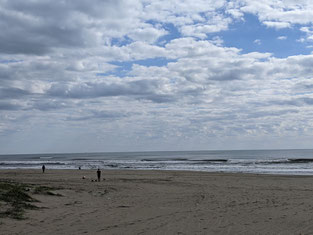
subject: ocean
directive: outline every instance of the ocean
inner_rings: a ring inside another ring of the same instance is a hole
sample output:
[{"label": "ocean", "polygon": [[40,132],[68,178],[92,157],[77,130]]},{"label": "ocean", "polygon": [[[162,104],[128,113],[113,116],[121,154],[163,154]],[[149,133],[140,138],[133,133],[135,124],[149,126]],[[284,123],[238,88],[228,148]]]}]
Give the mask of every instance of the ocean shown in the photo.
[{"label": "ocean", "polygon": [[81,166],[81,169],[110,169],[171,170],[195,171],[218,172],[232,172],[264,174],[308,175],[313,175],[313,150],[228,150],[226,151],[162,151],[140,152],[126,152],[82,153],[32,154],[0,155],[0,169],[40,169],[43,164],[49,169],[77,169]]}]

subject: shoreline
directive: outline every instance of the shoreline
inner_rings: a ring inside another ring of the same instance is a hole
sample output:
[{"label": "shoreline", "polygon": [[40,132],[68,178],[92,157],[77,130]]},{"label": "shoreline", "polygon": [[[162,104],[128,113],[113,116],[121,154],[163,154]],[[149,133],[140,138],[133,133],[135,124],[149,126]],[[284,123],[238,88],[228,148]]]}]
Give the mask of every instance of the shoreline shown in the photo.
[{"label": "shoreline", "polygon": [[106,152],[102,153],[72,153],[62,154],[62,153],[30,155],[18,155],[12,156],[6,155],[0,156],[0,169],[40,169],[44,163],[48,169],[78,169],[79,166],[85,169],[96,169],[98,168],[110,170],[165,170],[219,172],[224,173],[228,172],[233,173],[266,174],[289,175],[313,175],[313,149],[305,150],[242,150],[234,151],[230,150],[224,151],[188,151],[154,152],[120,152],[110,153]]},{"label": "shoreline", "polygon": [[4,234],[140,234],[228,234],[292,234],[309,233],[313,231],[313,226],[311,216],[313,212],[313,176],[252,174],[248,173],[218,173],[190,171],[122,170],[102,170],[102,177],[106,179],[99,182],[90,181],[96,179],[96,170],[48,170],[43,174],[40,169],[36,170],[18,170],[0,170],[0,181],[11,181],[38,186],[47,186],[57,188],[54,192],[63,196],[57,197],[46,195],[31,195],[41,202],[34,203],[41,209],[36,210],[27,210],[25,220],[17,220],[5,218],[0,218],[0,227]]},{"label": "shoreline", "polygon": [[[116,168],[108,169],[99,169],[103,172],[139,172],[162,172],[166,174],[167,173],[173,172],[180,173],[197,173],[220,175],[237,175],[250,176],[248,175],[257,176],[271,176],[276,177],[274,176],[283,177],[312,177],[313,179],[313,174],[302,174],[274,173],[262,173],[248,172],[217,171],[192,170],[175,170],[169,169],[171,170],[159,169],[114,169]],[[88,174],[92,172],[96,175],[97,168],[93,169],[83,169],[85,168],[79,169],[52,169],[46,168],[46,173],[43,174],[45,174],[48,172],[52,172],[56,173],[57,172],[68,172],[66,171],[73,172],[87,172]],[[0,169],[0,175],[2,171],[3,172],[25,172],[42,173],[42,169],[40,168],[35,168],[37,169],[31,168],[16,168],[12,169]]]}]

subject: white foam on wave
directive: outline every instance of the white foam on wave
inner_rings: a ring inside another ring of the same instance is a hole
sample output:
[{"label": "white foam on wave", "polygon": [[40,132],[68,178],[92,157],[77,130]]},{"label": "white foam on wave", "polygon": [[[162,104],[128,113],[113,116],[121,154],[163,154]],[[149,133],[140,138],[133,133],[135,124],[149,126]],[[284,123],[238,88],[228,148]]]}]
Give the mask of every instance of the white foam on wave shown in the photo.
[{"label": "white foam on wave", "polygon": [[[82,154],[60,155],[39,157],[35,159],[31,156],[27,159],[18,161],[10,160],[0,161],[0,169],[40,169],[44,163],[48,169],[77,169],[80,167],[83,169],[132,169],[155,170],[177,170],[196,171],[219,172],[238,172],[264,174],[282,174],[313,175],[313,160],[309,157],[313,157],[313,149],[311,152],[303,151],[305,152],[293,151],[289,152],[265,151],[254,151],[254,157],[247,157],[247,153],[251,155],[252,152],[239,151],[218,152],[214,152],[214,155],[210,155],[206,152],[200,153],[194,156],[186,152],[181,156],[179,151],[171,155],[168,152],[156,155],[151,153],[147,156],[141,152],[137,157],[136,153],[132,153],[133,160],[128,154],[120,155],[116,153],[110,157],[106,153],[105,158],[101,158],[101,154],[94,155]],[[127,158],[121,158],[125,155]],[[264,154],[259,157],[260,153]]]}]

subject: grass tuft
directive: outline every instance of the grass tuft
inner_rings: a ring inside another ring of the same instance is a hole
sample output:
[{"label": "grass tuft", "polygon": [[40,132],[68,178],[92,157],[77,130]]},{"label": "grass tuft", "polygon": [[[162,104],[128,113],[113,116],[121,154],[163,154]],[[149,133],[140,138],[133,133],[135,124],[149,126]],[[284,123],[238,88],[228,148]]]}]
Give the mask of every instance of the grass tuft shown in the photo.
[{"label": "grass tuft", "polygon": [[0,182],[0,201],[4,203],[4,205],[3,206],[1,202],[0,215],[0,217],[7,217],[15,219],[24,219],[24,214],[26,209],[37,209],[37,207],[29,203],[36,202],[37,202],[37,200],[33,198],[28,194],[27,193],[26,185],[16,183],[8,182]]},{"label": "grass tuft", "polygon": [[37,186],[36,188],[35,186],[34,193],[35,194],[47,195],[56,196],[62,196],[61,194],[55,193],[50,190],[58,190],[59,188],[50,187],[46,186]]},{"label": "grass tuft", "polygon": [[0,217],[6,217],[20,220],[21,219],[25,219],[24,214],[25,210],[29,210],[38,209],[37,206],[30,204],[34,202],[39,202],[35,199],[29,194],[35,194],[55,196],[64,196],[57,193],[52,192],[52,190],[57,190],[61,188],[50,187],[46,186],[39,186],[23,184],[12,182],[6,182],[0,181]]}]

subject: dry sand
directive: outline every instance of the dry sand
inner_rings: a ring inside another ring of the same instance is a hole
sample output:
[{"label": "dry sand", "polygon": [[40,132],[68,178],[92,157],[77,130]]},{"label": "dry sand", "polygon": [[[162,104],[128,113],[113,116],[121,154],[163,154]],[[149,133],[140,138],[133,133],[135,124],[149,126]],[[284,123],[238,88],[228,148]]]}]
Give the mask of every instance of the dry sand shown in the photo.
[{"label": "dry sand", "polygon": [[[63,188],[54,192],[61,193],[63,197],[40,195],[34,196],[42,202],[35,204],[44,208],[37,210],[31,210],[26,213],[27,220],[0,219],[0,234],[313,234],[313,177],[295,176],[282,176],[193,172],[157,171],[102,171],[105,181],[97,182],[90,182],[96,178],[96,171],[78,170],[47,170],[45,174],[38,170],[0,170],[0,180],[11,180],[24,183],[57,187]],[[86,179],[81,178],[86,175]]]}]

